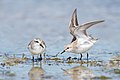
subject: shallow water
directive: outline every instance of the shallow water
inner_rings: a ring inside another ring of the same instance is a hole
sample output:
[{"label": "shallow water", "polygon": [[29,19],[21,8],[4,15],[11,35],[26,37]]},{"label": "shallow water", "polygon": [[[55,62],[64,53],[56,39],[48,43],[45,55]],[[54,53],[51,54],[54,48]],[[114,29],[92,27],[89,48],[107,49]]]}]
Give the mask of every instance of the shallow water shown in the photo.
[{"label": "shallow water", "polygon": [[[74,9],[77,8],[78,12],[78,16],[79,22],[80,24],[93,20],[105,20],[105,22],[95,26],[89,29],[88,32],[94,36],[101,38],[91,50],[89,50],[89,61],[97,63],[100,63],[99,65],[95,65],[91,66],[93,64],[91,63],[86,64],[76,63],[68,64],[67,62],[61,63],[54,61],[49,61],[49,59],[47,63],[42,62],[42,68],[37,68],[38,72],[38,76],[41,75],[40,79],[45,80],[62,80],[60,79],[67,80],[65,79],[73,80],[77,80],[89,78],[108,78],[112,79],[117,80],[120,78],[120,66],[117,62],[112,62],[113,64],[116,63],[114,66],[110,63],[111,62],[110,60],[116,56],[120,55],[119,49],[120,39],[119,33],[120,35],[120,29],[119,25],[120,17],[120,1],[118,0],[107,0],[103,1],[97,0],[91,0],[87,1],[83,0],[74,1],[60,0],[61,1],[53,0],[52,1],[46,0],[42,1],[36,0],[18,0],[14,1],[10,0],[1,0],[0,3],[0,44],[1,48],[0,49],[0,54],[3,56],[5,52],[6,53],[10,55],[16,54],[17,57],[21,56],[23,53],[29,58],[31,58],[30,52],[27,50],[27,46],[30,40],[34,38],[39,37],[43,39],[46,43],[47,47],[47,51],[46,53],[47,55],[51,55],[50,58],[54,55],[63,50],[64,45],[70,42],[72,37],[69,33],[68,28],[69,21],[71,16]],[[30,73],[28,76],[28,74],[32,69],[32,65],[31,61],[26,61],[25,63],[16,65],[10,67],[7,71],[10,71],[6,74],[3,74],[4,70],[8,68],[1,66],[0,73],[0,79],[7,80],[7,79],[11,80],[15,79],[16,80],[26,80],[30,79]],[[78,55],[70,53],[66,53],[57,57],[67,59],[69,56],[74,57],[78,57]],[[83,55],[83,60],[86,61],[86,54]],[[1,56],[1,64],[5,58]],[[72,74],[71,70],[75,71],[74,70],[78,72],[73,72],[76,75]],[[104,65],[100,66],[101,62],[102,61]],[[39,63],[38,65],[34,65],[39,67]],[[11,73],[13,73],[12,75],[11,77]],[[116,57],[115,60],[117,59]]]}]

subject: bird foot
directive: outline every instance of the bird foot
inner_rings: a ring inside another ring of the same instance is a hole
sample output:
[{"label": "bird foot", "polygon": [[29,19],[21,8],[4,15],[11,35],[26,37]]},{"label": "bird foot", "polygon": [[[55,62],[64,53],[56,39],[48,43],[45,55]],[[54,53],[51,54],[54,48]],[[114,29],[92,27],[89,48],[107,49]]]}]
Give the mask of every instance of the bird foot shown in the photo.
[{"label": "bird foot", "polygon": [[82,58],[78,58],[78,61],[82,61]]},{"label": "bird foot", "polygon": [[40,61],[42,60],[42,57],[37,59]]},{"label": "bird foot", "polygon": [[34,59],[30,59],[32,60],[33,63],[34,61]]}]

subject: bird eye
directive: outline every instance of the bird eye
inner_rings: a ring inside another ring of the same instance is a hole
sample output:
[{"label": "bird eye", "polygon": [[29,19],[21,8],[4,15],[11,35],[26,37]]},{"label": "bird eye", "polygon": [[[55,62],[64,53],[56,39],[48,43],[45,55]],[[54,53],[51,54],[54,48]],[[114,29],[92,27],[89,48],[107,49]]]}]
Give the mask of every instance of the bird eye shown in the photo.
[{"label": "bird eye", "polygon": [[34,42],[39,43],[38,41],[34,41]]},{"label": "bird eye", "polygon": [[69,47],[66,48],[69,49]]}]

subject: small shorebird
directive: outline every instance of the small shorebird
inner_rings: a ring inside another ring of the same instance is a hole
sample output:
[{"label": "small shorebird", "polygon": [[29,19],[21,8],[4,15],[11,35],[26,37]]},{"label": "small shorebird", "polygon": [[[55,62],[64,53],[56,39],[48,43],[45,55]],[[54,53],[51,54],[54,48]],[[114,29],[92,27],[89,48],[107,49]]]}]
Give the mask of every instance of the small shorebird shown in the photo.
[{"label": "small shorebird", "polygon": [[33,62],[34,60],[34,55],[39,55],[40,53],[40,60],[42,60],[42,53],[45,52],[46,48],[45,42],[39,38],[37,38],[33,39],[28,45],[28,48],[32,55]]},{"label": "small shorebird", "polygon": [[[98,39],[97,38],[93,38],[92,36],[87,34],[86,30],[92,26],[99,23],[104,22],[104,20],[101,20],[89,22],[82,25],[80,25],[78,24],[77,15],[77,9],[75,9],[72,15],[72,20],[71,18],[69,26],[70,32],[70,33],[73,37],[73,38],[70,44],[66,45],[64,49],[61,53],[61,54],[65,52],[70,52],[74,53],[79,54],[81,55],[80,60],[82,59],[82,53],[84,53],[90,49]],[[87,54],[87,60],[88,58],[88,52]],[[59,54],[58,52],[57,56]]]}]

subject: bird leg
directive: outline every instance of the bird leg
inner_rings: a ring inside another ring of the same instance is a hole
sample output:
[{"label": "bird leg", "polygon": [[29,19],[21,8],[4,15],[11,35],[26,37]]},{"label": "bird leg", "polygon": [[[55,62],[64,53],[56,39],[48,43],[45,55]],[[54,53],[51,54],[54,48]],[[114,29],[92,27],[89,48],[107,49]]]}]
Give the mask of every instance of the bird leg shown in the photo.
[{"label": "bird leg", "polygon": [[88,60],[89,54],[87,52],[87,62]]},{"label": "bird leg", "polygon": [[34,54],[32,57],[32,61],[34,62]]},{"label": "bird leg", "polygon": [[81,55],[80,60],[82,60],[82,54],[79,55]]},{"label": "bird leg", "polygon": [[79,60],[82,60],[82,54],[80,52],[80,56]]},{"label": "bird leg", "polygon": [[39,59],[41,62],[42,58],[42,55],[40,53],[40,57]]},{"label": "bird leg", "polygon": [[88,56],[89,56],[87,52],[87,65],[88,67],[89,59],[88,61]]}]

